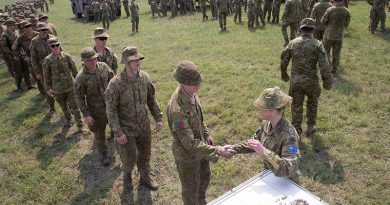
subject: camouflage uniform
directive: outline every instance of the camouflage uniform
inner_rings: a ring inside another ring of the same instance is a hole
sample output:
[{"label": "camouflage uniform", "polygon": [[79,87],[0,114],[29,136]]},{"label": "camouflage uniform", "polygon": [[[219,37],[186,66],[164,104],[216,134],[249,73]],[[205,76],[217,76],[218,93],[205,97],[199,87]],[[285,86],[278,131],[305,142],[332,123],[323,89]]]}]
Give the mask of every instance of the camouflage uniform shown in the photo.
[{"label": "camouflage uniform", "polygon": [[234,7],[234,22],[238,21],[237,20],[237,16],[240,24],[241,23],[242,23],[241,17],[242,13],[242,8],[243,0],[233,0],[233,3],[232,3]]},{"label": "camouflage uniform", "polygon": [[[12,32],[8,31],[9,30],[5,28],[5,29],[2,33],[0,39],[0,45],[3,57],[8,69],[9,74],[14,78],[15,78],[14,66],[18,66],[13,62],[15,61],[13,58],[12,45],[17,38],[18,37],[16,32]],[[15,25],[16,27],[16,22],[12,19],[8,19],[5,24],[6,25],[12,26]]]},{"label": "camouflage uniform", "polygon": [[[211,170],[210,169],[209,161],[216,162],[219,160],[218,147],[213,146],[208,144],[209,132],[207,127],[204,122],[202,110],[199,99],[196,94],[192,99],[179,85],[172,95],[169,101],[167,111],[168,124],[173,138],[172,149],[181,182],[183,205],[192,205],[205,204],[206,191],[210,181]],[[191,85],[198,85],[202,82],[202,78],[196,66],[192,62],[186,61],[182,61],[178,66],[174,73],[174,77],[180,84]]]},{"label": "camouflage uniform", "polygon": [[110,23],[111,9],[107,2],[105,1],[101,4],[100,8],[101,12],[101,18],[103,26],[103,28],[108,29],[109,29]]},{"label": "camouflage uniform", "polygon": [[44,14],[40,14],[39,17],[39,21],[45,23],[46,25],[49,29],[49,33],[55,36],[57,36],[57,32],[55,26],[51,23],[47,22],[48,16]]},{"label": "camouflage uniform", "polygon": [[169,0],[162,0],[160,1],[161,5],[161,11],[163,16],[167,16],[167,12],[168,8],[167,9],[168,1]]},{"label": "camouflage uniform", "polygon": [[93,12],[94,18],[94,22],[97,23],[100,21],[101,17],[101,12],[100,3],[98,1],[94,1],[91,5],[92,10]]},{"label": "camouflage uniform", "polygon": [[262,9],[261,5],[263,1],[264,0],[254,0],[255,6],[255,18],[256,26],[259,27],[260,21],[259,23],[259,18],[262,24],[262,26],[265,26],[265,22],[264,18],[265,16]]},{"label": "camouflage uniform", "polygon": [[172,18],[173,17],[177,15],[177,9],[176,11],[177,6],[176,4],[176,0],[169,0],[168,5],[169,3],[171,14]]},{"label": "camouflage uniform", "polygon": [[374,33],[380,21],[381,25],[381,30],[382,32],[385,31],[386,12],[385,11],[386,3],[388,6],[389,2],[388,0],[368,0],[369,4],[373,6],[372,7],[370,13],[370,19],[369,28],[372,33]]},{"label": "camouflage uniform", "polygon": [[219,17],[219,23],[221,30],[226,30],[226,18],[228,14],[228,1],[230,0],[217,0],[217,5]]},{"label": "camouflage uniform", "polygon": [[[289,40],[293,40],[296,36],[296,33],[299,20],[300,16],[300,4],[299,0],[287,0],[285,5],[285,9],[282,16],[282,31],[283,37],[285,41],[285,45],[287,45],[289,41]],[[290,39],[288,38],[287,29],[288,25],[290,28]]]},{"label": "camouflage uniform", "polygon": [[131,3],[130,9],[131,11],[131,18],[132,28],[132,32],[138,32],[139,21],[139,17],[138,12],[139,8],[135,1],[136,0],[132,0]]},{"label": "camouflage uniform", "polygon": [[129,17],[130,15],[129,6],[129,2],[130,1],[126,0],[121,1],[123,2],[123,5],[126,13],[126,17]]},{"label": "camouflage uniform", "polygon": [[217,0],[210,0],[210,8],[213,19],[217,19],[218,18],[217,11],[218,10],[217,5]]},{"label": "camouflage uniform", "polygon": [[[299,145],[299,136],[294,128],[287,118],[283,115],[274,128],[272,126],[271,121],[263,120],[252,138],[260,141],[264,148],[261,158],[264,163],[264,169],[270,169],[277,176],[281,177],[283,176],[288,178],[298,184],[300,184],[298,165],[300,156]],[[266,89],[254,103],[257,108],[262,109],[283,109],[291,100],[291,98],[282,92],[279,87]],[[255,151],[245,143],[234,145],[233,148],[238,153],[251,153]]]},{"label": "camouflage uniform", "polygon": [[208,19],[207,12],[206,14],[207,5],[206,0],[199,0],[199,4],[201,12],[202,12],[203,20],[203,21],[207,21]]},{"label": "camouflage uniform", "polygon": [[263,16],[264,20],[267,15],[267,21],[270,22],[271,14],[272,10],[272,6],[273,0],[265,0],[264,3],[264,8],[263,10],[264,14],[264,18]]},{"label": "camouflage uniform", "polygon": [[321,23],[321,19],[328,8],[332,6],[329,2],[329,0],[321,0],[320,2],[315,4],[311,13],[311,18],[315,20],[315,27],[313,35],[316,39],[322,41],[324,32],[325,30],[325,26]]},{"label": "camouflage uniform", "polygon": [[158,9],[157,0],[148,0],[149,2],[152,14],[153,19],[155,17],[155,13],[157,13],[160,18],[160,14]]},{"label": "camouflage uniform", "polygon": [[272,7],[272,23],[274,23],[278,24],[279,22],[280,8],[282,0],[273,0]]},{"label": "camouflage uniform", "polygon": [[[34,71],[35,75],[42,75],[43,77],[43,69],[42,67],[43,61],[50,53],[51,52],[48,44],[47,41],[50,38],[55,36],[48,34],[48,38],[42,38],[38,35],[34,37],[31,41],[30,49],[31,55],[31,62],[32,70]],[[52,112],[54,109],[54,102],[55,104],[54,98],[50,96],[45,92],[46,100],[48,103]],[[42,29],[50,29],[43,23],[38,23],[37,27],[37,31],[39,31]],[[38,87],[44,85],[44,79],[37,81]]]},{"label": "camouflage uniform", "polygon": [[256,0],[247,0],[247,10],[248,24],[248,28],[254,28],[255,14],[255,5],[254,1]]},{"label": "camouflage uniform", "polygon": [[324,15],[321,20],[321,23],[326,26],[323,39],[323,43],[329,57],[330,57],[330,51],[332,48],[332,73],[336,73],[339,66],[340,56],[344,34],[344,29],[349,26],[351,16],[348,10],[344,6],[340,5],[336,5],[327,9]]},{"label": "camouflage uniform", "polygon": [[[81,128],[83,125],[80,112],[75,100],[73,89],[74,78],[77,74],[76,66],[74,61],[70,55],[64,52],[60,52],[60,58],[58,58],[53,54],[49,54],[44,60],[42,67],[43,67],[43,71],[45,86],[46,90],[52,90],[56,100],[59,104],[62,110],[67,121],[66,126],[69,126],[71,121],[71,112],[75,118],[78,127]],[[48,45],[54,45],[59,43],[56,37],[53,37],[48,40]]]},{"label": "camouflage uniform", "polygon": [[[315,131],[318,104],[318,100],[321,91],[317,71],[317,62],[319,67],[323,83],[323,87],[328,90],[331,89],[332,83],[327,54],[321,42],[315,39],[310,35],[304,35],[291,41],[284,50],[281,55],[281,62],[280,64],[282,80],[286,81],[286,82],[290,80],[290,86],[289,95],[293,97],[292,108],[292,123],[300,135],[302,131],[301,125],[303,116],[303,105],[305,96],[307,96],[307,105],[306,114],[308,129],[308,135],[313,134],[310,132]],[[301,29],[303,27],[314,28],[314,20],[311,18],[309,23],[305,22],[309,18],[307,18],[302,21]],[[287,72],[287,68],[291,58],[292,63],[291,72],[291,81],[288,76]]]},{"label": "camouflage uniform", "polygon": [[[85,65],[75,78],[74,90],[75,98],[79,108],[84,117],[88,117],[89,116],[93,118],[93,126],[89,128],[94,134],[96,145],[99,152],[102,156],[102,163],[107,166],[109,164],[109,160],[107,154],[107,141],[105,135],[106,126],[108,122],[106,112],[106,105],[104,97],[104,93],[107,87],[109,82],[114,76],[114,72],[103,62],[97,62],[95,71],[89,71]],[[95,58],[99,55],[91,48],[84,48],[81,54],[82,61],[86,61]]]},{"label": "camouflage uniform", "polygon": [[[315,4],[321,1],[319,0],[309,0],[309,7],[308,14],[309,12],[308,16],[309,15],[308,17],[312,15],[311,14]],[[328,2],[330,2],[329,0]]]},{"label": "camouflage uniform", "polygon": [[307,15],[310,15],[309,11],[308,13],[309,9],[309,3],[308,1],[310,0],[299,0],[300,2],[300,11],[299,22],[303,21],[301,20],[305,18],[306,18]]},{"label": "camouflage uniform", "polygon": [[[159,186],[151,179],[150,174],[151,140],[151,131],[147,108],[148,107],[153,117],[156,122],[162,122],[162,113],[155,96],[155,88],[148,74],[143,71],[139,71],[133,78],[129,78],[125,68],[123,71],[112,78],[105,93],[108,122],[112,131],[114,132],[115,137],[126,136],[128,142],[124,144],[117,143],[117,152],[119,153],[122,163],[122,169],[124,173],[124,189],[132,189],[131,176],[132,171],[136,163],[141,176],[140,183],[150,188],[155,189]],[[126,64],[134,60],[141,60],[144,58],[138,51],[136,47],[129,46],[123,49],[121,63]]]}]

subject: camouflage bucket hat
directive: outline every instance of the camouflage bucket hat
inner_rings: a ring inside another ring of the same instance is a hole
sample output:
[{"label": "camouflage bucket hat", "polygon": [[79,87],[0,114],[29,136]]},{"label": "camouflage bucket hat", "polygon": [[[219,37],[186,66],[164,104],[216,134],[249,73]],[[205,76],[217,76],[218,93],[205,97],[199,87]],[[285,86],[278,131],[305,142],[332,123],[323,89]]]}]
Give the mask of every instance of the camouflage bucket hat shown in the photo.
[{"label": "camouflage bucket hat", "polygon": [[121,64],[126,64],[131,61],[138,60],[143,60],[144,58],[144,56],[143,55],[139,53],[138,48],[134,46],[129,46],[122,49],[122,55]]},{"label": "camouflage bucket hat", "polygon": [[54,45],[60,44],[57,37],[52,37],[47,40],[49,41],[47,41],[49,46]]},{"label": "camouflage bucket hat", "polygon": [[307,27],[305,28],[310,28],[314,29],[315,27],[315,23],[314,19],[310,18],[306,18],[301,21],[301,25],[300,28]]},{"label": "camouflage bucket hat", "polygon": [[87,48],[82,49],[81,54],[80,52],[81,61],[85,62],[86,61],[91,60],[98,57],[99,56],[94,49],[90,47],[85,47]]},{"label": "camouflage bucket hat", "polygon": [[38,20],[34,14],[31,14],[29,15],[30,21],[37,21]]},{"label": "camouflage bucket hat", "polygon": [[99,27],[95,29],[94,32],[93,36],[91,37],[94,38],[104,37],[108,38],[109,36],[107,32],[104,28]]},{"label": "camouflage bucket hat", "polygon": [[28,27],[32,25],[29,21],[25,20],[24,20],[20,22],[20,27],[23,28],[24,28]]},{"label": "camouflage bucket hat", "polygon": [[38,19],[40,20],[44,18],[48,18],[49,17],[45,14],[39,14]]},{"label": "camouflage bucket hat", "polygon": [[4,23],[4,25],[8,27],[9,26],[16,26],[17,24],[17,22],[13,19],[7,19]]},{"label": "camouflage bucket hat", "polygon": [[179,63],[173,74],[174,78],[181,84],[187,85],[190,86],[199,85],[203,80],[198,68],[193,62],[189,61],[183,61]]},{"label": "camouflage bucket hat", "polygon": [[268,88],[263,91],[258,99],[254,102],[254,106],[262,110],[273,110],[281,108],[288,104],[292,101],[292,97],[289,96],[282,91],[279,87],[275,86],[274,88]]},{"label": "camouflage bucket hat", "polygon": [[46,23],[41,22],[37,24],[37,26],[36,30],[38,31],[45,30],[49,30],[49,28],[46,24]]}]

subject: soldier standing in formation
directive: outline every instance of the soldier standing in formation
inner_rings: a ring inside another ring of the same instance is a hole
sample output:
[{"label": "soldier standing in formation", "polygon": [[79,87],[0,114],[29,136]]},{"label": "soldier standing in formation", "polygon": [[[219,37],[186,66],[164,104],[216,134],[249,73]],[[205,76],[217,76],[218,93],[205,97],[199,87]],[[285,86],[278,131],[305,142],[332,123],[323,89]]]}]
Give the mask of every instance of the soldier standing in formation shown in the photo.
[{"label": "soldier standing in formation", "polygon": [[97,23],[100,21],[101,17],[101,6],[99,2],[97,1],[93,1],[91,5],[91,7],[93,14],[94,18],[94,22]]},{"label": "soldier standing in formation", "polygon": [[345,28],[349,25],[351,16],[348,9],[343,6],[343,0],[336,0],[333,6],[328,8],[325,13],[321,20],[321,23],[326,26],[323,38],[323,44],[327,52],[329,59],[330,57],[330,50],[332,50],[332,69],[331,71],[334,75],[338,69],[339,65],[341,49],[344,36],[344,32]]},{"label": "soldier standing in formation", "polygon": [[210,8],[213,20],[219,19],[218,18],[218,14],[217,16],[218,11],[217,4],[217,0],[210,0]]},{"label": "soldier standing in formation", "polygon": [[104,93],[110,80],[114,77],[114,72],[103,62],[98,62],[97,59],[98,55],[92,47],[86,47],[81,52],[81,59],[84,64],[83,68],[79,72],[75,79],[74,90],[75,98],[84,120],[88,127],[94,134],[96,144],[98,150],[101,155],[101,162],[104,166],[108,166],[110,163],[110,159],[108,152],[107,140],[105,134],[106,127],[108,122],[106,112],[106,105],[104,97]]},{"label": "soldier standing in formation", "polygon": [[161,5],[161,11],[163,16],[167,16],[168,6],[168,0],[162,0],[160,1]]},{"label": "soldier standing in formation", "polygon": [[110,23],[111,9],[108,3],[106,2],[108,1],[103,1],[100,6],[101,15],[102,25],[103,23],[103,28],[108,29],[109,29]]},{"label": "soldier standing in formation", "polygon": [[247,10],[248,24],[248,28],[250,29],[254,29],[255,14],[255,0],[247,0]]},{"label": "soldier standing in formation", "polygon": [[207,0],[199,0],[199,3],[200,9],[202,13],[202,19],[203,21],[207,21],[208,19],[207,12],[206,14],[207,4]]},{"label": "soldier standing in formation", "polygon": [[273,0],[264,0],[264,8],[263,10],[264,14],[263,18],[265,19],[267,15],[267,20],[269,23],[271,18],[272,8]]},{"label": "soldier standing in formation", "polygon": [[13,19],[8,19],[3,23],[6,27],[2,33],[0,39],[0,45],[2,52],[3,57],[8,69],[9,74],[15,79],[15,75],[14,68],[16,65],[15,63],[16,57],[14,59],[14,54],[12,51],[12,45],[17,38],[17,32],[16,34],[17,25],[15,20]]},{"label": "soldier standing in formation", "polygon": [[[290,81],[290,86],[289,95],[293,98],[291,111],[292,115],[292,123],[300,136],[302,132],[301,124],[303,117],[303,105],[305,96],[307,96],[307,107],[306,111],[307,125],[308,127],[306,133],[307,136],[313,136],[316,132],[316,122],[318,106],[318,101],[321,91],[318,76],[317,64],[318,64],[323,84],[324,89],[330,90],[332,86],[332,81],[327,54],[321,42],[312,36],[315,26],[314,20],[310,18],[305,18],[302,22],[300,27],[301,31],[301,36],[294,39],[287,45],[281,55],[281,61],[280,65],[281,73],[281,79],[286,82]],[[292,61],[291,74],[291,79],[287,72],[287,68],[290,61]]]},{"label": "soldier standing in formation", "polygon": [[259,18],[261,22],[263,27],[266,25],[265,20],[265,14],[263,13],[262,4],[263,0],[254,0],[255,6],[255,18],[256,26],[259,27],[260,25]]},{"label": "soldier standing in formation", "polygon": [[328,2],[330,1],[328,0],[320,0],[320,2],[316,3],[313,8],[311,14],[311,18],[314,19],[315,23],[315,27],[313,35],[315,39],[322,41],[324,32],[325,31],[325,27],[321,22],[321,20],[325,12],[328,8],[332,6],[332,4]]},{"label": "soldier standing in formation", "polygon": [[57,36],[57,32],[55,27],[52,23],[48,22],[48,16],[45,14],[40,14],[39,17],[39,22],[42,22],[46,24],[49,28],[49,33],[55,36]]},{"label": "soldier standing in formation", "polygon": [[42,66],[46,91],[48,96],[54,97],[60,106],[66,119],[65,127],[70,127],[71,125],[72,113],[77,123],[78,131],[80,132],[84,131],[83,124],[80,112],[75,100],[73,88],[74,79],[77,74],[77,69],[74,61],[70,55],[66,53],[61,51],[61,46],[57,38],[58,37],[51,37],[47,42],[50,47],[51,53],[45,58]]},{"label": "soldier standing in formation", "polygon": [[202,77],[196,65],[189,61],[181,61],[177,67],[173,75],[180,85],[176,88],[169,101],[167,111],[168,125],[173,138],[172,149],[180,179],[182,191],[182,199],[184,205],[206,205],[206,191],[209,185],[211,172],[209,162],[217,162],[220,156],[229,158],[236,153],[230,146],[214,146],[213,140],[204,122],[202,109],[197,94],[200,90],[200,86],[202,81]]},{"label": "soldier standing in formation", "polygon": [[161,17],[160,13],[158,9],[158,7],[157,0],[148,0],[148,2],[149,2],[152,14],[152,17],[155,18],[155,13],[157,13],[159,17]]},{"label": "soldier standing in formation", "polygon": [[279,22],[280,8],[282,0],[273,0],[272,7],[272,23],[274,23],[278,24]]},{"label": "soldier standing in formation", "polygon": [[[385,31],[386,11],[385,12],[386,4],[389,6],[389,1],[387,0],[368,0],[368,2],[372,7],[370,13],[370,17],[369,30],[370,30],[372,34],[374,34],[376,30],[379,23],[380,21],[381,28],[380,26],[380,31],[383,32]],[[390,11],[390,6],[389,9]]]},{"label": "soldier standing in formation", "polygon": [[[282,16],[282,34],[285,42],[284,45],[285,47],[289,42],[289,40],[293,40],[296,36],[296,34],[298,23],[300,16],[300,4],[299,0],[287,0],[285,5],[285,9]],[[288,38],[287,27],[290,27],[290,39]]]},{"label": "soldier standing in formation", "polygon": [[241,23],[242,23],[242,18],[241,20],[242,14],[242,8],[243,0],[233,0],[232,5],[233,3],[234,11],[234,22],[237,23],[237,19],[238,17],[238,22]]},{"label": "soldier standing in formation", "polygon": [[121,1],[123,2],[123,6],[125,10],[126,15],[127,19],[130,15],[129,6],[129,2],[130,1],[126,0]]},{"label": "soldier standing in formation", "polygon": [[[139,17],[138,12],[139,8],[136,2],[134,1],[136,0],[131,0],[130,10],[131,12],[131,17],[132,29],[132,33],[140,31],[138,30],[139,24]],[[174,14],[173,10],[172,12],[172,16]]]},{"label": "soldier standing in formation", "polygon": [[176,0],[169,0],[168,5],[169,3],[171,13],[171,17],[175,17],[177,14],[177,9]]}]

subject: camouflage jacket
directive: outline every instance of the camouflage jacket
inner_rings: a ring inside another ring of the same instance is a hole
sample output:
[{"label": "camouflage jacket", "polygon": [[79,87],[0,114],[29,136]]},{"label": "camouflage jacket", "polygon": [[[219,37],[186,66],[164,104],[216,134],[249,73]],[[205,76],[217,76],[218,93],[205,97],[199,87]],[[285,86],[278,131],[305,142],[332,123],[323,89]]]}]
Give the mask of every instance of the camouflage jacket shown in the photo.
[{"label": "camouflage jacket", "polygon": [[255,8],[256,11],[262,11],[262,6],[261,6],[263,2],[263,0],[254,0]]},{"label": "camouflage jacket", "polygon": [[57,32],[55,26],[51,23],[46,23],[46,24],[49,28],[49,33],[52,35],[57,36]]},{"label": "camouflage jacket", "polygon": [[312,11],[311,12],[311,19],[312,17],[315,21],[315,29],[318,30],[325,30],[325,26],[321,23],[321,20],[325,12],[328,8],[332,6],[332,4],[326,1],[320,1],[320,2],[315,4]]},{"label": "camouflage jacket", "polygon": [[173,137],[172,150],[174,157],[176,161],[207,160],[215,162],[219,159],[217,148],[206,143],[209,136],[208,129],[203,120],[203,115],[201,107],[199,103],[199,99],[195,94],[194,100],[178,87],[172,95],[169,101],[167,111],[168,125]]},{"label": "camouflage jacket", "polygon": [[285,48],[281,55],[281,62],[280,66],[282,75],[287,75],[287,69],[290,59],[292,59],[291,78],[290,83],[293,85],[312,86],[318,84],[317,67],[317,62],[319,67],[324,87],[327,88],[331,87],[332,81],[329,63],[327,55],[322,43],[316,39],[311,36],[300,36],[289,42],[289,43]]},{"label": "camouflage jacket", "polygon": [[102,14],[102,18],[104,15],[105,17],[109,17],[111,14],[111,8],[108,4],[108,3],[105,2],[100,5],[100,10]]},{"label": "camouflage jacket", "polygon": [[286,2],[284,11],[282,16],[282,20],[288,22],[298,22],[299,20],[301,11],[300,10],[300,1],[298,0],[287,0]]},{"label": "camouflage jacket", "polygon": [[135,1],[132,1],[130,7],[131,16],[134,17],[138,16],[138,12],[139,8]]},{"label": "camouflage jacket", "polygon": [[33,37],[31,38],[28,37],[24,34],[23,34],[17,38],[12,47],[13,52],[15,56],[20,57],[18,58],[23,59],[26,57],[31,57],[30,47],[31,43],[32,38],[34,37],[39,34],[38,33],[38,32],[34,32],[33,35]]},{"label": "camouflage jacket", "polygon": [[31,53],[31,62],[32,68],[36,74],[42,74],[42,67],[43,61],[47,55],[48,56],[51,52],[51,51],[47,42],[48,39],[55,36],[49,34],[48,38],[42,38],[38,35],[34,37],[31,41],[30,51]]},{"label": "camouflage jacket", "polygon": [[95,1],[91,4],[92,11],[95,13],[101,12],[99,11],[101,10],[99,2]]},{"label": "camouflage jacket", "polygon": [[[99,62],[103,62],[107,64],[110,69],[116,74],[117,72],[118,65],[117,61],[117,57],[114,53],[112,49],[108,47],[105,47],[103,54],[98,56],[97,59]],[[96,48],[94,46],[95,51],[97,52]]]},{"label": "camouflage jacket", "polygon": [[228,12],[228,1],[230,0],[217,0],[217,7],[219,12]]},{"label": "camouflage jacket", "polygon": [[368,0],[368,3],[373,6],[371,7],[374,9],[380,10],[384,10],[387,4],[388,5],[389,5],[389,1],[387,0]]},{"label": "camouflage jacket", "polygon": [[343,40],[344,34],[344,29],[349,26],[351,16],[349,10],[343,6],[341,5],[337,5],[331,7],[327,9],[324,15],[321,20],[321,23],[325,25],[326,26],[324,34],[324,39],[335,40]]},{"label": "camouflage jacket", "polygon": [[1,49],[3,54],[9,56],[14,56],[14,54],[12,50],[12,46],[14,42],[15,42],[18,37],[18,33],[15,31],[16,32],[11,32],[7,30],[5,30],[2,34],[0,38],[0,43]]},{"label": "camouflage jacket", "polygon": [[109,82],[114,76],[114,72],[103,62],[98,62],[96,68],[95,72],[91,72],[84,66],[79,72],[75,79],[74,90],[75,98],[78,105],[84,117],[90,116],[95,117],[98,115],[106,115],[106,106],[104,97],[104,93],[107,87]]},{"label": "camouflage jacket", "polygon": [[[261,157],[264,163],[265,169],[271,169],[276,176],[284,176],[294,181],[299,183],[298,162],[300,157],[299,144],[299,137],[295,129],[291,123],[283,116],[277,124],[275,128],[272,128],[272,124],[268,121],[264,120],[252,138],[258,140],[262,143],[265,149],[264,153]],[[234,145],[234,149],[239,153],[250,153],[255,152],[245,143],[241,143],[243,144]]]},{"label": "camouflage jacket", "polygon": [[248,13],[254,12],[255,10],[255,0],[248,0],[247,3],[247,9]]},{"label": "camouflage jacket", "polygon": [[123,133],[127,136],[132,136],[136,133],[141,132],[147,129],[150,129],[150,120],[149,122],[147,107],[148,107],[156,122],[162,122],[162,113],[155,96],[155,88],[148,74],[141,70],[136,77],[130,79],[126,73],[126,68],[123,71],[112,78],[105,92],[106,102],[106,109],[108,121],[111,129],[114,132],[115,136],[119,136]]},{"label": "camouflage jacket", "polygon": [[54,94],[60,94],[69,92],[73,92],[73,88],[74,78],[77,74],[76,66],[74,61],[70,55],[62,51],[58,60],[53,54],[49,54],[44,60],[43,65],[43,71],[45,87],[46,90],[52,89]]}]

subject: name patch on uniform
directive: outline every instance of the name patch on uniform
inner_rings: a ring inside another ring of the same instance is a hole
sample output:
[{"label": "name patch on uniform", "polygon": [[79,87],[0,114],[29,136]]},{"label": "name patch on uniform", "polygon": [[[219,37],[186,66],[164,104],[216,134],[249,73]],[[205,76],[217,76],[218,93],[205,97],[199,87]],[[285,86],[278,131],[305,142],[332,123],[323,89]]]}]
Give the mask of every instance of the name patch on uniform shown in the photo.
[{"label": "name patch on uniform", "polygon": [[187,121],[179,120],[175,120],[173,123],[173,129],[183,129],[189,127],[189,125]]},{"label": "name patch on uniform", "polygon": [[288,153],[291,154],[296,154],[298,152],[298,148],[295,146],[289,146],[288,149]]}]

